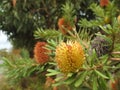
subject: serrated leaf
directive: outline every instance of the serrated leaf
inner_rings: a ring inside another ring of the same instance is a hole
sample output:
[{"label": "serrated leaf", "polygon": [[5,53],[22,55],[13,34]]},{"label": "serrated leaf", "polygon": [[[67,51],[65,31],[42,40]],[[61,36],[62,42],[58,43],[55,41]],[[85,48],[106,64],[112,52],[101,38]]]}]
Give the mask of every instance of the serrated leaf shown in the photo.
[{"label": "serrated leaf", "polygon": [[87,71],[83,72],[83,73],[79,75],[79,79],[77,80],[76,81],[74,85],[76,86],[74,87],[79,87],[82,83],[86,76],[88,72],[89,71]]},{"label": "serrated leaf", "polygon": [[106,79],[107,79],[109,78],[97,70],[94,70],[96,73],[97,74],[102,77]]}]

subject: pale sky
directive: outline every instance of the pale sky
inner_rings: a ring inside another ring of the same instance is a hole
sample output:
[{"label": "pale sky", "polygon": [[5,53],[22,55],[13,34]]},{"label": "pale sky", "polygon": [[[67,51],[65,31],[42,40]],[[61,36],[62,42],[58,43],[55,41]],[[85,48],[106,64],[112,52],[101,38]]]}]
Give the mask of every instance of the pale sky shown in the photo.
[{"label": "pale sky", "polygon": [[12,46],[8,40],[7,39],[7,35],[5,35],[1,30],[0,32],[0,49],[8,49],[12,48]]}]

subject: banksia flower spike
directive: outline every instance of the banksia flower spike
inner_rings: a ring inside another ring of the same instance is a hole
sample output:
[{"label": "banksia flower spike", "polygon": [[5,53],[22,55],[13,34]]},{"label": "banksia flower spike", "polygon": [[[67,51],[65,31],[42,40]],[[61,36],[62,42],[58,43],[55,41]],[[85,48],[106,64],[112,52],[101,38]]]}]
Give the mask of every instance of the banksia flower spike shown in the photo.
[{"label": "banksia flower spike", "polygon": [[100,6],[103,7],[108,5],[109,4],[109,0],[100,0]]},{"label": "banksia flower spike", "polygon": [[[55,83],[55,80],[51,77],[46,77],[45,88],[45,90],[47,89],[48,90],[51,86],[51,85]],[[54,86],[52,90],[58,90],[56,86]]]},{"label": "banksia flower spike", "polygon": [[112,81],[110,82],[111,86],[111,90],[119,90],[120,88],[120,78],[116,78],[115,81]]},{"label": "banksia flower spike", "polygon": [[70,22],[67,22],[64,18],[60,18],[58,21],[58,26],[60,31],[64,34],[68,33],[67,32],[67,30],[73,30],[71,24],[70,26]]},{"label": "banksia flower spike", "polygon": [[[91,43],[91,50],[95,49],[96,52],[98,57],[102,56],[103,55],[108,54],[110,51],[110,47],[111,47],[109,42],[102,37],[98,36],[96,37],[95,37]],[[90,54],[92,54],[92,51],[90,51]]]},{"label": "banksia flower spike", "polygon": [[120,14],[117,18],[119,25],[120,23]]},{"label": "banksia flower spike", "polygon": [[50,52],[48,50],[44,48],[46,44],[45,42],[37,42],[34,49],[34,57],[37,63],[42,64],[46,63],[48,61],[49,57],[50,56],[46,53]]},{"label": "banksia flower spike", "polygon": [[12,4],[14,8],[16,5],[17,0],[12,0]]},{"label": "banksia flower spike", "polygon": [[60,70],[64,73],[75,72],[80,69],[80,66],[81,68],[85,60],[85,56],[84,51],[82,47],[79,42],[75,41],[69,41],[66,43],[62,42],[57,46],[56,50],[56,54],[55,59],[57,63]]}]

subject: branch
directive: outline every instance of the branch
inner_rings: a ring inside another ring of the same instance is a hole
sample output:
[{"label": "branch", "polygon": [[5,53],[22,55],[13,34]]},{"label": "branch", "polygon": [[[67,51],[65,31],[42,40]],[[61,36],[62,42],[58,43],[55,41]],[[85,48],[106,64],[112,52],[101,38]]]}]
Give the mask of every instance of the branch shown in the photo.
[{"label": "branch", "polygon": [[[120,61],[120,58],[116,57],[118,58],[109,58],[109,60],[116,61]],[[120,55],[120,51],[116,51],[114,52],[110,53],[113,54]]]},{"label": "branch", "polygon": [[78,71],[86,71],[87,70],[88,71],[98,69],[103,67],[103,65],[101,64],[98,65],[90,68],[82,68]]},{"label": "branch", "polygon": [[120,54],[120,51],[115,51],[117,52],[113,52],[110,54]]},{"label": "branch", "polygon": [[115,61],[120,61],[120,58],[110,58],[110,60]]},{"label": "branch", "polygon": [[42,0],[42,3],[44,7],[44,9],[49,16],[49,13],[46,5],[44,1],[45,0]]}]

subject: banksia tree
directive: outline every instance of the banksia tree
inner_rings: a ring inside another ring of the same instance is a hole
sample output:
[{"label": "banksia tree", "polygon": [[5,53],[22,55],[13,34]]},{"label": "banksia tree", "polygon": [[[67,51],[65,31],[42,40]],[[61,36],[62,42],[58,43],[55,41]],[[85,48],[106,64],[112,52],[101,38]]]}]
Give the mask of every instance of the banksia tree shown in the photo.
[{"label": "banksia tree", "polygon": [[[72,2],[68,2],[69,0],[66,3],[61,6],[63,12],[60,18],[58,18],[58,28],[57,30],[52,28],[38,28],[34,33],[34,37],[38,40],[43,40],[46,42],[40,42],[36,44],[35,49],[34,51],[36,60],[39,63],[35,63],[32,59],[30,63],[26,58],[22,60],[20,62],[17,61],[14,63],[18,65],[13,65],[15,64],[8,61],[8,60],[4,59],[4,66],[8,65],[10,69],[7,74],[11,74],[13,78],[16,74],[16,73],[10,73],[16,71],[17,72],[17,78],[31,76],[31,75],[36,76],[43,75],[43,71],[44,73],[45,78],[49,76],[48,82],[50,79],[50,82],[54,81],[50,87],[57,87],[58,90],[62,90],[61,87],[64,86],[69,90],[112,90],[116,89],[117,85],[119,85],[118,80],[120,72],[119,73],[120,67],[120,41],[118,37],[120,33],[120,29],[119,16],[118,18],[119,12],[118,8],[115,4],[115,2],[112,2],[108,0],[102,0],[98,3],[94,3],[89,6],[89,10],[91,10],[94,14],[95,18],[93,19],[82,18],[77,22],[77,26],[78,24],[80,28],[78,30],[75,26],[75,16],[76,12],[75,8],[76,6]],[[109,16],[109,18],[105,19],[106,16]],[[84,15],[85,13],[79,12]],[[91,31],[95,31],[92,34]],[[27,64],[27,68],[26,70],[26,66]]]}]

